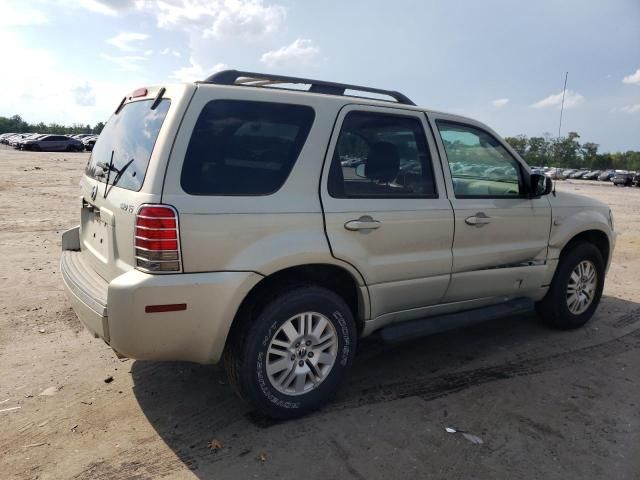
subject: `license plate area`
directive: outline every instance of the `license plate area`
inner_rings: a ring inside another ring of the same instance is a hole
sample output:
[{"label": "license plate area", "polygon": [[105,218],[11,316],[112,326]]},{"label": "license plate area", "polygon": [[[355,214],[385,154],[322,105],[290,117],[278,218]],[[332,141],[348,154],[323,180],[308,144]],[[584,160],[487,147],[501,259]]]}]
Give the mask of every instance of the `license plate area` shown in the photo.
[{"label": "license plate area", "polygon": [[108,261],[108,254],[110,250],[110,236],[109,225],[101,216],[100,209],[83,201],[81,216],[81,230],[82,242],[84,249],[88,250],[95,256],[105,263]]}]

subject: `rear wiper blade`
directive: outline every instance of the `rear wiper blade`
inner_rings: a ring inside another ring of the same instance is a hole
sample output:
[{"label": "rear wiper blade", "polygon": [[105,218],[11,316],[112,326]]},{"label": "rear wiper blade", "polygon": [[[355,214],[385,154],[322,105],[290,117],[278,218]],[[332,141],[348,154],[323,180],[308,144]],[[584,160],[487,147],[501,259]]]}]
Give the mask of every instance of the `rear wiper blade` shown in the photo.
[{"label": "rear wiper blade", "polygon": [[105,187],[104,191],[103,198],[106,198],[107,194],[107,188],[108,188],[111,171],[114,169],[113,164],[114,149],[113,151],[112,149],[110,160],[108,165],[107,166],[107,175],[105,183]]},{"label": "rear wiper blade", "polygon": [[133,157],[132,159],[127,162],[122,168],[118,169],[114,167],[114,168],[117,173],[111,185],[112,187],[116,185],[126,170],[134,161]]}]

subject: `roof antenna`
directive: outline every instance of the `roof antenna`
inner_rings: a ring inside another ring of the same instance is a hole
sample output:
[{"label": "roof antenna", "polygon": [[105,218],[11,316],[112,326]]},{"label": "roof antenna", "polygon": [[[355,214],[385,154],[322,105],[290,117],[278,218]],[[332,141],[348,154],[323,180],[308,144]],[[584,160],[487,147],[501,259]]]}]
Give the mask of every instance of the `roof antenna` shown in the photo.
[{"label": "roof antenna", "polygon": [[565,75],[563,91],[562,96],[562,100],[561,107],[559,124],[558,131],[558,139],[560,138],[561,132],[562,118],[564,105],[566,88],[567,82],[568,72],[566,72]]}]

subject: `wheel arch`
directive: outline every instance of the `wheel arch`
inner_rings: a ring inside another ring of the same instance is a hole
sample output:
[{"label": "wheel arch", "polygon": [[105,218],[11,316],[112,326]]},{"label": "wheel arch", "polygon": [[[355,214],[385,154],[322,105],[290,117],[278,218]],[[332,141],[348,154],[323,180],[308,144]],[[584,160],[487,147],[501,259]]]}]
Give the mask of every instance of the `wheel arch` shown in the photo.
[{"label": "wheel arch", "polygon": [[326,263],[313,263],[288,267],[272,273],[261,279],[247,294],[241,303],[233,320],[227,340],[239,338],[237,333],[245,328],[254,319],[256,314],[274,297],[292,286],[310,284],[326,288],[334,292],[344,299],[352,312],[356,325],[358,335],[362,330],[369,311],[369,298],[367,289],[352,272],[342,266]]},{"label": "wheel arch", "polygon": [[559,255],[560,262],[574,246],[580,243],[591,243],[597,247],[601,254],[606,266],[608,263],[611,247],[608,235],[603,230],[597,229],[589,229],[576,234],[568,240],[562,248]]}]

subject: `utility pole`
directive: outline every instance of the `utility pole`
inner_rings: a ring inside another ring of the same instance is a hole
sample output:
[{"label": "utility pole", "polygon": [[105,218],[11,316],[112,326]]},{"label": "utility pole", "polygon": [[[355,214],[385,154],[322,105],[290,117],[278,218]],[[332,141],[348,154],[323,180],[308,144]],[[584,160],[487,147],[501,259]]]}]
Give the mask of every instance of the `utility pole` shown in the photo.
[{"label": "utility pole", "polygon": [[562,117],[563,113],[564,104],[567,81],[568,73],[567,71],[565,74],[564,84],[563,88],[562,99],[560,115],[558,133],[558,138],[560,138],[561,134]]}]

